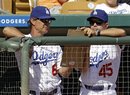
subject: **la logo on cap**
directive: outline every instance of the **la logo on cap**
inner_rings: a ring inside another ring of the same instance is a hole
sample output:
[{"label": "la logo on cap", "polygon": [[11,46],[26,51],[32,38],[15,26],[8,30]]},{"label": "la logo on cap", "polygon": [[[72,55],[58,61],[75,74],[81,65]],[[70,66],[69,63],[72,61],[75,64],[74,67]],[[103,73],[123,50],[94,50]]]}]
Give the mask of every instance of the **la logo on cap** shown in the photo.
[{"label": "la logo on cap", "polygon": [[93,15],[97,15],[97,11],[95,10],[93,13]]},{"label": "la logo on cap", "polygon": [[45,12],[46,10],[46,14],[49,14],[49,11],[46,7]]}]

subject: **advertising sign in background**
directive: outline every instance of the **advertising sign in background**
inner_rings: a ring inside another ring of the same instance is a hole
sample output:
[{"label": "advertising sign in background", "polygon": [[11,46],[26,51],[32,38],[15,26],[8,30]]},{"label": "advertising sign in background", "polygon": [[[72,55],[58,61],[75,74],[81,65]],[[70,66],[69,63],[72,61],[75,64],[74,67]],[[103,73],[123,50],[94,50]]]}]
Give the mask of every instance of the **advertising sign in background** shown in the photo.
[{"label": "advertising sign in background", "polygon": [[8,16],[3,15],[5,16],[0,16],[0,27],[10,26],[17,27],[27,27],[28,26],[27,21],[29,20],[29,16],[23,16],[19,15],[21,16],[16,15],[18,16],[12,15],[13,16],[7,15]]}]

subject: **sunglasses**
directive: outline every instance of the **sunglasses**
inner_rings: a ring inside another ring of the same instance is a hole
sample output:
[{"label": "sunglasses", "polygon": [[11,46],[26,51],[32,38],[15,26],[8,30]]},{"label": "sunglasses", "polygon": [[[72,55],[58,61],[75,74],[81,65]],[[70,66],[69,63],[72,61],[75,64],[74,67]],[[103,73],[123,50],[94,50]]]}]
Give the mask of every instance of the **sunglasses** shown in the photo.
[{"label": "sunglasses", "polygon": [[46,24],[50,24],[52,21],[48,19],[37,19]]},{"label": "sunglasses", "polygon": [[101,20],[97,20],[95,19],[93,20],[92,20],[89,22],[90,26],[93,26],[95,23],[99,26],[103,24],[104,22],[105,24],[105,22]]}]

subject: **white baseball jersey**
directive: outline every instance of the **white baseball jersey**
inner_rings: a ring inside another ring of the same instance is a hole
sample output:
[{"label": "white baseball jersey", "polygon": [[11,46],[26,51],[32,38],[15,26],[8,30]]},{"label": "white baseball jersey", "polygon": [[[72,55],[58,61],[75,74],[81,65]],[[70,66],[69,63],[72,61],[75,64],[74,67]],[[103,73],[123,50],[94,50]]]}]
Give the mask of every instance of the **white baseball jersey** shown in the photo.
[{"label": "white baseball jersey", "polygon": [[107,14],[130,14],[130,5],[129,5],[126,3],[119,3],[117,7],[115,8],[110,7],[107,5],[103,3],[102,4],[98,4],[95,8],[96,9],[100,9],[104,10]]},{"label": "white baseball jersey", "polygon": [[[116,82],[118,74],[120,63],[121,54],[121,50],[119,46],[120,45],[91,45],[90,50],[90,62],[89,69],[86,73],[82,73],[80,79],[80,80],[83,86],[84,84],[87,85],[93,86],[98,85],[103,85],[104,87],[108,87],[108,85],[111,85],[110,89],[113,90],[115,90],[116,84]],[[116,95],[114,94],[108,94],[108,90],[106,94],[93,94],[96,95]],[[87,92],[84,93],[89,93],[89,91],[88,89]],[[88,95],[94,95],[92,94],[85,94]],[[82,95],[86,95],[84,94],[79,94]],[[85,87],[84,89],[86,89]],[[114,92],[115,94],[115,91]]]},{"label": "white baseball jersey", "polygon": [[[56,88],[58,88],[61,82],[61,80],[58,74],[58,69],[60,68],[62,57],[62,50],[60,46],[58,45],[40,45],[42,46],[35,45],[37,46],[33,46],[33,53],[29,63],[30,82],[30,90],[36,91],[37,95],[40,95],[40,92],[49,92],[55,89]],[[20,51],[19,51],[17,52],[16,53],[16,57],[18,61],[19,65],[21,62],[20,60],[21,56]],[[27,35],[28,38],[31,35]]]}]

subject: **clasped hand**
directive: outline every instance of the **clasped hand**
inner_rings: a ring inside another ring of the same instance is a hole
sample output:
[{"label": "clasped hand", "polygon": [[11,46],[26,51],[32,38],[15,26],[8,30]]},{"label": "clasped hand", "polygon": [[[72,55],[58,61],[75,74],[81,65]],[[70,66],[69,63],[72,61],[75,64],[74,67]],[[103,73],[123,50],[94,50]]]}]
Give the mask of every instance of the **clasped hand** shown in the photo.
[{"label": "clasped hand", "polygon": [[96,35],[95,31],[88,27],[81,27],[80,29],[85,33],[83,34],[89,36],[87,37],[95,36]]}]

